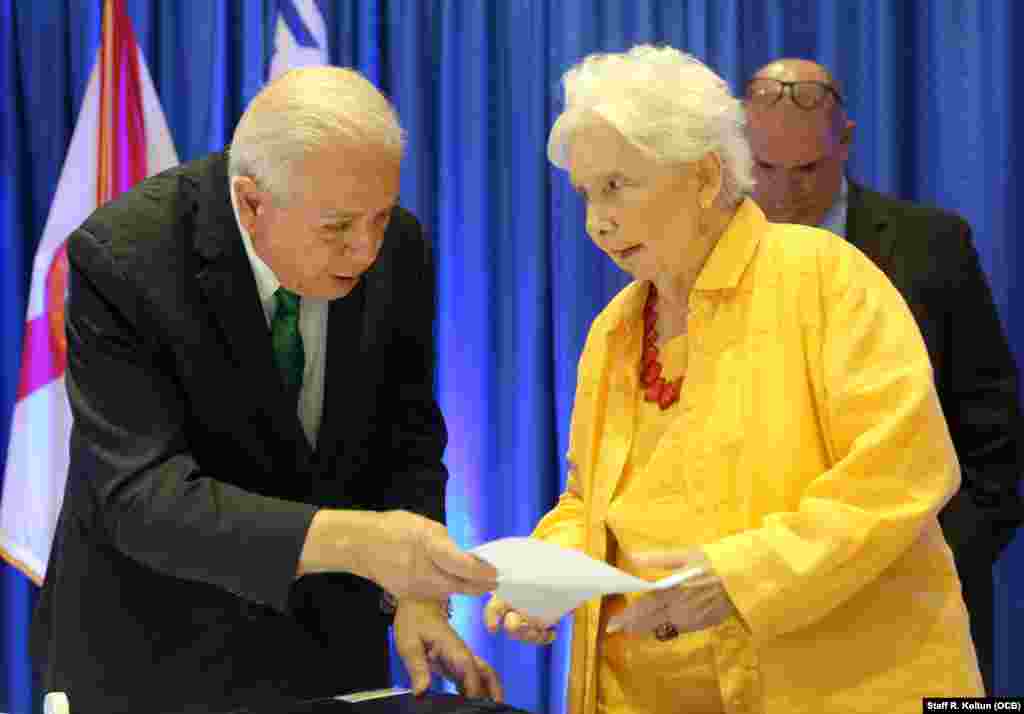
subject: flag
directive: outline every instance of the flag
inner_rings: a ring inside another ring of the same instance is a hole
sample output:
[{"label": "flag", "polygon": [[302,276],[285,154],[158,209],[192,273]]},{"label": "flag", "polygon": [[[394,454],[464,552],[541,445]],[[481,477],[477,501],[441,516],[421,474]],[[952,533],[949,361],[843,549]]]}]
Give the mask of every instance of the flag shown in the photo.
[{"label": "flag", "polygon": [[67,276],[66,239],[95,209],[146,177],[179,163],[161,106],[122,0],[104,0],[101,42],[35,258],[25,325],[21,368],[0,500],[0,555],[39,585],[43,580],[62,500],[67,470],[71,417],[65,388],[66,342],[64,330],[64,306]]},{"label": "flag", "polygon": [[269,81],[290,70],[307,66],[328,64],[326,25],[322,11],[316,0],[278,0],[277,18],[274,36],[274,47],[267,75]]}]

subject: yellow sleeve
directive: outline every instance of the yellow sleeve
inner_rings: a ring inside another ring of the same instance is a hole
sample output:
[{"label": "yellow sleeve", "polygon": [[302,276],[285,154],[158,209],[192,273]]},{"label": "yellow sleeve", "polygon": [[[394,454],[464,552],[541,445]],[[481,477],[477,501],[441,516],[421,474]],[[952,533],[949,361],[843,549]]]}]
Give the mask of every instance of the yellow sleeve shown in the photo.
[{"label": "yellow sleeve", "polygon": [[591,429],[592,407],[582,386],[586,381],[599,382],[600,366],[603,362],[601,342],[596,336],[605,333],[606,308],[593,322],[577,366],[577,384],[570,424],[569,447],[566,456],[568,467],[566,490],[562,493],[557,504],[538,523],[531,536],[571,549],[585,550],[585,500],[587,485],[578,467],[582,465],[583,474],[587,474],[594,455],[589,452],[591,441],[584,436]]},{"label": "yellow sleeve", "polygon": [[584,506],[579,483],[579,478],[571,452],[568,456],[569,466],[566,491],[562,493],[556,506],[543,517],[534,530],[532,536],[564,547],[579,550],[584,550]]},{"label": "yellow sleeve", "polygon": [[815,623],[875,579],[912,545],[923,529],[955,492],[960,478],[958,463],[934,387],[931,367],[922,337],[903,299],[880,271],[858,252],[844,252],[816,278],[824,287],[810,303],[818,313],[817,325],[805,329],[806,357],[832,467],[811,481],[802,494],[797,511],[772,513],[764,517],[760,528],[742,532],[705,546],[705,553],[753,635],[765,639]]}]

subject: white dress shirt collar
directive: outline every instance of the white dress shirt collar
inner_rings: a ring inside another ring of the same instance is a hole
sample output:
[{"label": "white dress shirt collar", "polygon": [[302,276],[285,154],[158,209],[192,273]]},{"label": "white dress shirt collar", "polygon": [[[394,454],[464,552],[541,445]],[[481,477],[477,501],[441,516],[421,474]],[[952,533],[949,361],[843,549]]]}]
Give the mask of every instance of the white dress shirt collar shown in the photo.
[{"label": "white dress shirt collar", "polygon": [[849,193],[849,186],[847,178],[843,174],[839,192],[838,192],[833,204],[822,220],[819,226],[834,233],[842,237],[846,237],[846,228],[848,211]]},{"label": "white dress shirt collar", "polygon": [[[297,406],[298,415],[309,444],[315,446],[322,418],[326,357],[326,340],[328,324],[328,304],[326,300],[302,297],[298,328],[304,345],[305,368]],[[280,286],[280,281],[269,266],[256,254],[250,236],[240,221],[233,181],[229,186],[233,211],[256,283],[268,330],[271,326],[277,300],[275,294]]]}]

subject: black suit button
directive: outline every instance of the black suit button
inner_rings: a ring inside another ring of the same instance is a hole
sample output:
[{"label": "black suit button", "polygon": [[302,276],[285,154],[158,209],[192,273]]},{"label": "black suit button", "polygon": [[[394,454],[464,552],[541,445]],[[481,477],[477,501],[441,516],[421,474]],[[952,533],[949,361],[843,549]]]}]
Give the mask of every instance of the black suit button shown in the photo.
[{"label": "black suit button", "polygon": [[247,619],[255,621],[277,616],[277,612],[268,606],[261,603],[245,600],[241,601],[241,613]]}]

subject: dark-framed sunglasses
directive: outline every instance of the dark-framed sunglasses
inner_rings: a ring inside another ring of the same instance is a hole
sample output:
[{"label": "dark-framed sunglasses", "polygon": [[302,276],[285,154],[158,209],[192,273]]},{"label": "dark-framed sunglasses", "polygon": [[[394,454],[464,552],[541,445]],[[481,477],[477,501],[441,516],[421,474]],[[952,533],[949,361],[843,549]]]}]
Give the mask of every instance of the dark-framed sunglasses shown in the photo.
[{"label": "dark-framed sunglasses", "polygon": [[824,82],[808,80],[802,81],[785,81],[772,78],[756,77],[748,82],[746,89],[746,100],[752,104],[763,106],[770,106],[779,102],[787,91],[794,104],[804,110],[812,110],[821,105],[828,96],[832,95],[838,104],[843,105],[843,98],[833,86]]}]

